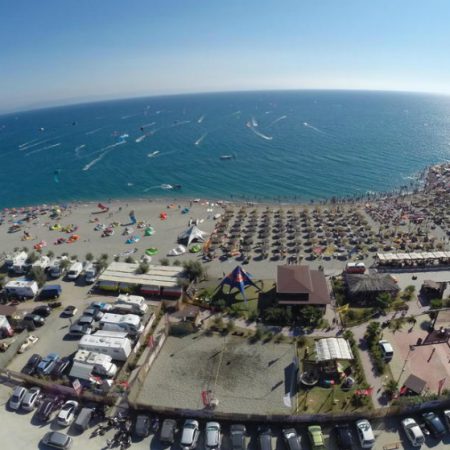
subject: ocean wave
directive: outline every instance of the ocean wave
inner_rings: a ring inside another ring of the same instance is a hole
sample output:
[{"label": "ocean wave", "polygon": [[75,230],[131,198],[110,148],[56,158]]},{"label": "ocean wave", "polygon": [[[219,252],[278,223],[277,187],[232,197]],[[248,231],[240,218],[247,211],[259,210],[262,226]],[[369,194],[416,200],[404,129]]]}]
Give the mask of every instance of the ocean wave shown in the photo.
[{"label": "ocean wave", "polygon": [[86,135],[90,135],[94,134],[103,129],[105,128],[103,127],[99,127],[101,128],[97,128],[89,131],[84,134]]},{"label": "ocean wave", "polygon": [[75,154],[78,158],[79,156],[79,151],[86,147],[86,146],[87,145],[83,144],[78,146],[75,148]]},{"label": "ocean wave", "polygon": [[239,110],[234,112],[230,115],[232,116],[236,116],[241,114],[241,111]]},{"label": "ocean wave", "polygon": [[41,148],[42,149],[37,149],[25,154],[25,156],[29,156],[33,154],[37,153],[50,149],[58,147],[62,144],[61,143],[57,143]]},{"label": "ocean wave", "polygon": [[187,124],[191,123],[191,120],[185,120],[181,121],[178,121],[174,122],[171,126],[168,127],[171,128]]},{"label": "ocean wave", "polygon": [[145,134],[141,136],[137,138],[136,138],[135,142],[138,143],[142,142],[147,136],[146,134]]},{"label": "ocean wave", "polygon": [[209,133],[204,133],[200,138],[195,141],[194,145],[198,146],[199,145],[200,145],[207,135]]},{"label": "ocean wave", "polygon": [[251,123],[252,127],[258,127],[258,123],[256,119],[253,116],[251,119]]},{"label": "ocean wave", "polygon": [[287,115],[282,115],[284,116],[281,116],[271,122],[269,126],[272,126],[282,120],[286,119],[287,117]]},{"label": "ocean wave", "polygon": [[303,124],[304,126],[322,134],[326,134],[326,133],[319,129],[311,125],[307,122],[303,122]]},{"label": "ocean wave", "polygon": [[43,140],[39,140],[39,141],[34,143],[30,145],[25,146],[20,148],[20,151],[25,151],[29,149],[43,144],[57,139],[62,136],[57,137],[49,138]]},{"label": "ocean wave", "polygon": [[250,130],[258,136],[266,140],[271,140],[274,138],[270,136],[268,136],[262,133],[257,130],[256,131],[253,127],[249,127]]},{"label": "ocean wave", "polygon": [[202,123],[205,117],[205,115],[202,115],[198,120],[197,122],[200,124]]},{"label": "ocean wave", "polygon": [[99,150],[99,152],[103,151],[104,152],[100,154],[100,156],[96,158],[84,166],[83,171],[87,171],[88,170],[98,162],[100,161],[110,152],[116,147],[120,145],[125,144],[127,141],[124,140],[119,142],[115,143],[103,148],[103,149]]},{"label": "ocean wave", "polygon": [[29,145],[30,144],[31,144],[39,140],[40,140],[40,138],[36,138],[32,140],[25,143],[19,145],[18,148],[20,149]]},{"label": "ocean wave", "polygon": [[147,128],[152,126],[156,124],[156,122],[150,122],[152,123],[145,124],[141,126],[141,130],[143,128]]}]

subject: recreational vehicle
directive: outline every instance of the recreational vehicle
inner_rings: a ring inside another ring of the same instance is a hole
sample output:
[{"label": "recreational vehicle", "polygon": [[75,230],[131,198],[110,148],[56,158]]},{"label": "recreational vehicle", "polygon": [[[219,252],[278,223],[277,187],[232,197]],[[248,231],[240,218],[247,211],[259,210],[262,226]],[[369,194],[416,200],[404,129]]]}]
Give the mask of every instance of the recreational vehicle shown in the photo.
[{"label": "recreational vehicle", "polygon": [[89,376],[94,375],[104,376],[110,378],[115,376],[117,372],[117,366],[112,361],[112,357],[108,355],[98,353],[81,349],[83,350],[78,350],[74,357],[74,361],[70,375],[70,376],[74,376],[75,372],[79,372],[87,374],[88,370],[85,366],[90,366]]},{"label": "recreational vehicle", "polygon": [[141,315],[145,314],[148,309],[148,307],[145,301],[144,297],[133,295],[125,295],[123,294],[118,296],[116,303],[117,304],[131,305],[133,308],[132,312]]},{"label": "recreational vehicle", "polygon": [[78,346],[79,349],[102,354],[110,356],[114,360],[121,361],[125,361],[131,353],[132,349],[130,340],[127,338],[120,338],[91,335],[82,336]]},{"label": "recreational vehicle", "polygon": [[141,333],[144,328],[142,324],[139,316],[133,314],[129,314],[123,315],[117,314],[105,313],[103,317],[100,320],[100,325],[101,329],[105,330],[114,331],[125,331],[131,335],[135,336]]},{"label": "recreational vehicle", "polygon": [[13,280],[6,284],[4,289],[7,295],[15,297],[22,299],[27,299],[25,298],[31,299],[35,297],[38,291],[38,285],[35,281]]},{"label": "recreational vehicle", "polygon": [[81,262],[74,262],[70,267],[67,274],[67,278],[70,280],[76,280],[80,275],[83,269],[83,266]]}]

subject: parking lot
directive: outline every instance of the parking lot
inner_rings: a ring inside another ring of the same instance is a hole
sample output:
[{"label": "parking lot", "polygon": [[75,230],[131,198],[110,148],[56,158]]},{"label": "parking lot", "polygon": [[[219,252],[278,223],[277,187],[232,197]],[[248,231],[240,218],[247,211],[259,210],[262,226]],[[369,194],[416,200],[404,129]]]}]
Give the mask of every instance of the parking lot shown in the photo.
[{"label": "parking lot", "polygon": [[150,370],[139,396],[140,402],[160,406],[199,409],[203,409],[202,391],[210,390],[218,401],[217,410],[226,412],[259,413],[279,413],[290,414],[291,409],[284,404],[284,395],[291,390],[292,377],[294,373],[293,367],[294,347],[286,344],[258,343],[251,344],[246,339],[236,336],[207,335],[202,333],[197,333],[180,338],[172,336],[168,338],[155,362]]},{"label": "parking lot", "polygon": [[[2,425],[0,429],[1,450],[19,450],[46,449],[39,443],[47,431],[59,430],[68,434],[74,438],[72,450],[98,450],[106,448],[106,440],[111,439],[114,434],[114,430],[108,432],[103,436],[92,437],[92,432],[96,427],[90,428],[80,435],[72,433],[72,427],[60,429],[54,422],[43,425],[35,422],[33,412],[28,413],[22,412],[13,412],[8,409],[7,404],[12,388],[11,386],[0,385],[0,421]],[[398,419],[391,419],[384,422],[372,422],[376,440],[373,450],[383,450],[387,448],[395,448],[409,450],[414,450],[409,444],[400,428]],[[143,450],[161,450],[168,447],[162,446],[157,436],[152,434],[143,440],[134,440],[130,449]],[[257,424],[247,424],[248,435],[246,442],[247,450],[257,450]],[[443,441],[439,442],[428,438],[422,449],[427,448],[438,450],[442,450],[450,446],[450,436],[448,432]],[[272,445],[273,450],[287,450],[281,437],[281,426],[271,426],[273,434]],[[329,426],[323,426],[326,448],[330,450],[339,450],[335,440],[334,435]],[[306,426],[294,426],[302,439],[302,449],[307,450],[311,449],[307,436]],[[222,424],[223,439],[222,448],[227,450],[231,448],[229,437],[229,428],[228,424]],[[200,422],[201,433],[197,448],[199,450],[204,450],[204,430],[205,422]],[[177,433],[175,443],[169,450],[179,450],[180,431]],[[354,448],[360,448],[356,442],[356,434],[352,426],[352,432],[355,443]],[[178,428],[182,427],[183,420],[178,419]]]}]

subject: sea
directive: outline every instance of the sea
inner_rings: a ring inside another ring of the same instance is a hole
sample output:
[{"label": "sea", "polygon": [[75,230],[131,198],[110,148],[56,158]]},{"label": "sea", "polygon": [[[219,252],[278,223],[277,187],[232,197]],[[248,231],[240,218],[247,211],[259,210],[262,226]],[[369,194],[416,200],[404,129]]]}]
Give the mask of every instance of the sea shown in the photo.
[{"label": "sea", "polygon": [[0,115],[0,208],[7,207],[66,202],[140,198],[199,198],[259,202],[307,202],[338,198],[361,198],[373,192],[389,192],[413,186],[426,166],[450,159],[450,97],[427,94],[349,91],[266,91],[146,97],[58,107]]}]

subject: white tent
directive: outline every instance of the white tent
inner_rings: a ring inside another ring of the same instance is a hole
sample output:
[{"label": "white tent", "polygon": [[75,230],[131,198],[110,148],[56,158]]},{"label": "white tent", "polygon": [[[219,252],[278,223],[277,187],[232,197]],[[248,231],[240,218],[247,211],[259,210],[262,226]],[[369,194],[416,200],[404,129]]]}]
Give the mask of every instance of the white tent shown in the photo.
[{"label": "white tent", "polygon": [[199,241],[202,242],[206,239],[207,233],[200,230],[197,226],[193,225],[183,232],[178,236],[178,241],[183,244],[189,246],[191,242],[195,241]]},{"label": "white tent", "polygon": [[339,359],[351,360],[354,358],[349,343],[343,338],[324,338],[318,340],[315,342],[316,358],[317,361],[326,361],[330,360]]}]

